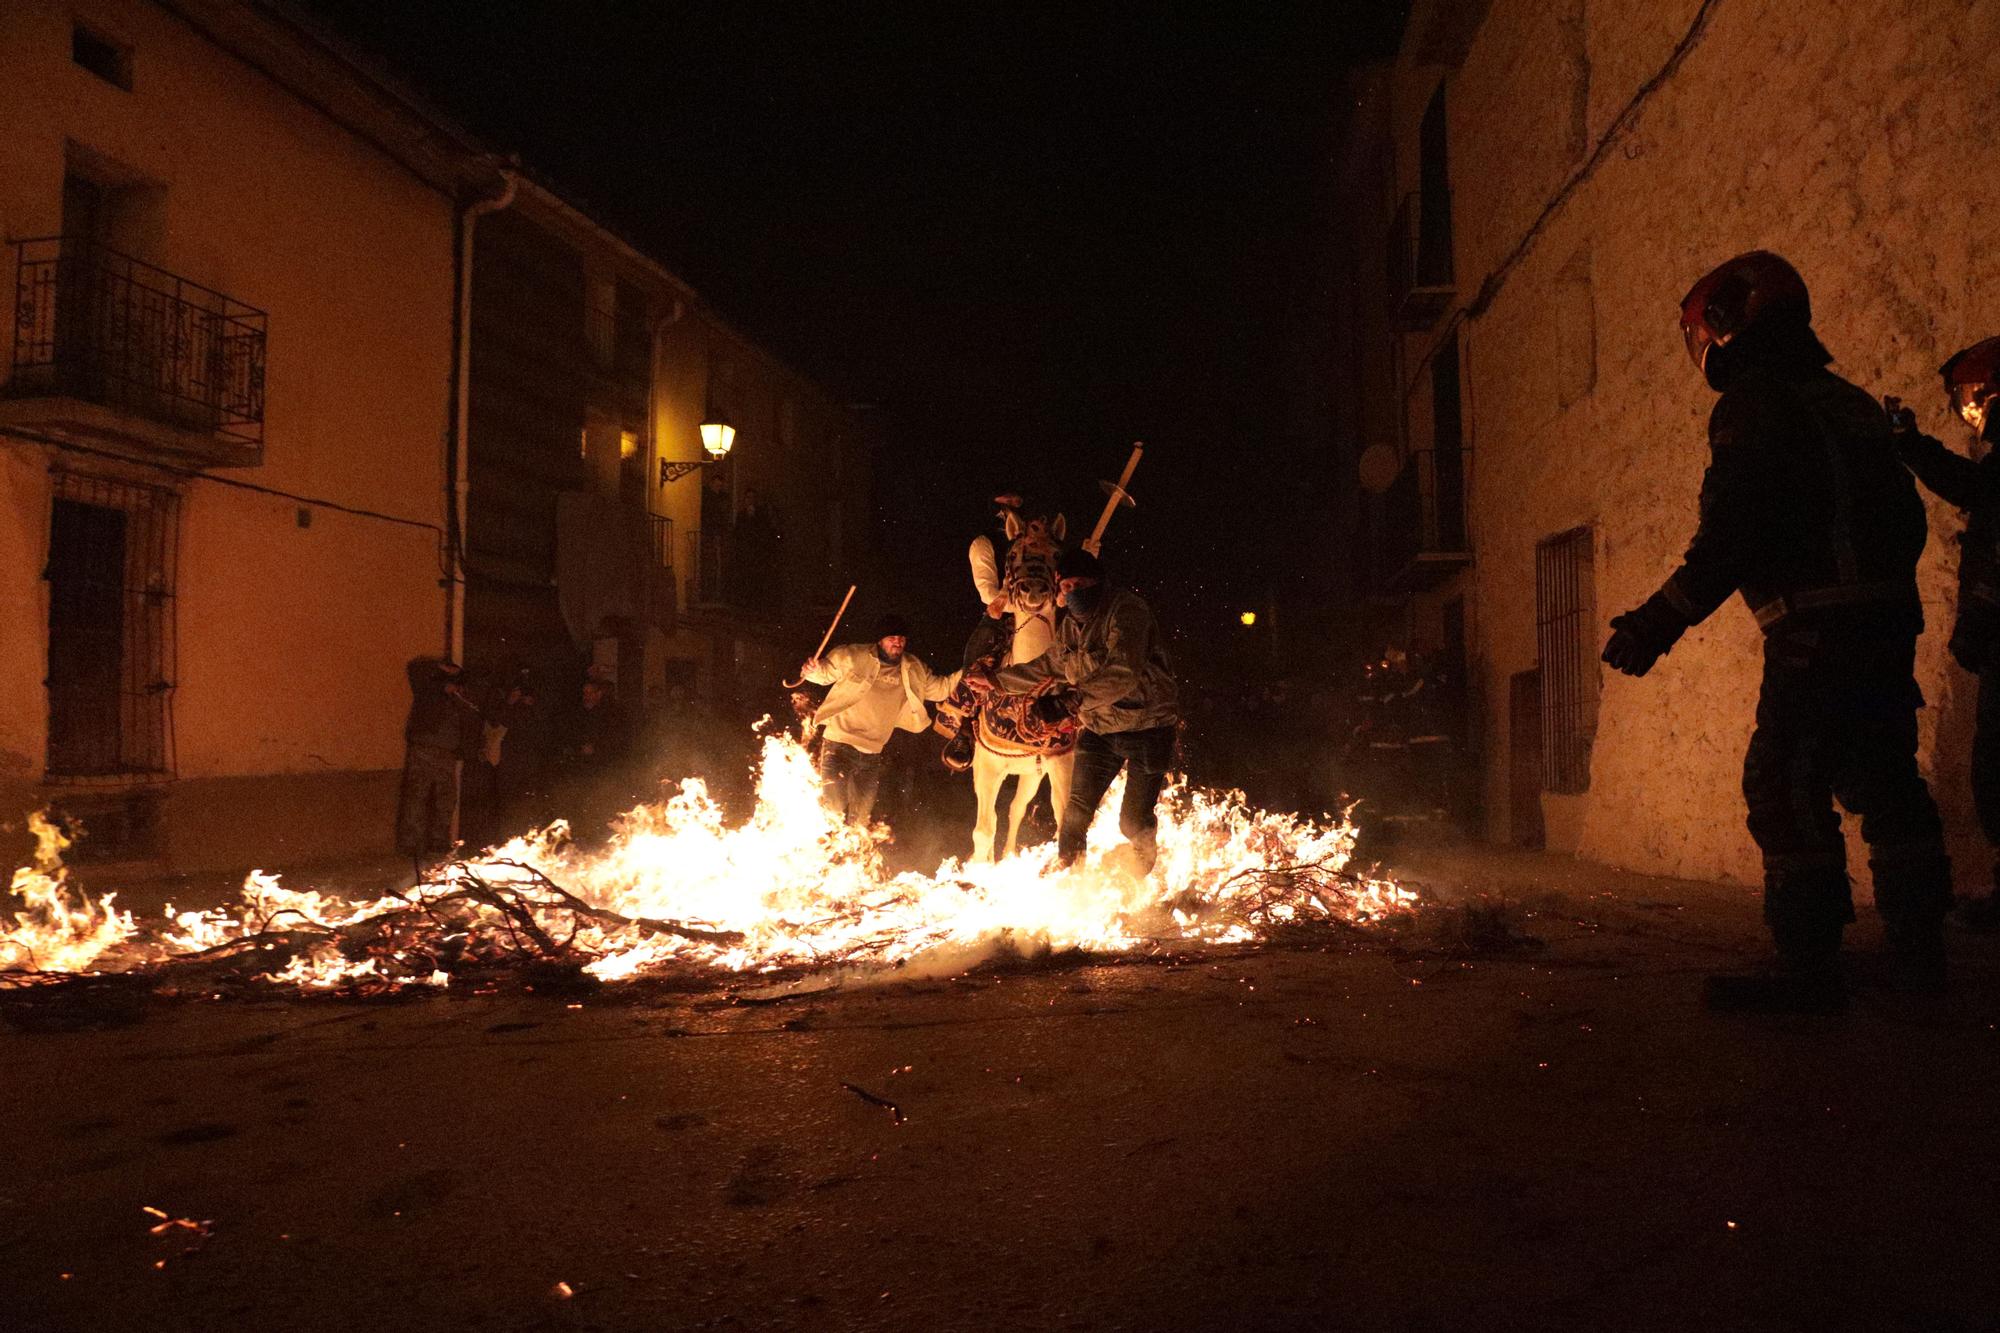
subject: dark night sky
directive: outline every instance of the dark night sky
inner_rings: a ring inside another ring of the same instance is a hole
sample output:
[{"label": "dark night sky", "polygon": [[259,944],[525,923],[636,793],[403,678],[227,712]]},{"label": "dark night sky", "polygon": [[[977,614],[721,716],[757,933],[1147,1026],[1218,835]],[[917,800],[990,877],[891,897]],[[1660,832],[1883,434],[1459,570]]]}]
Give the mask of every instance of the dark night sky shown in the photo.
[{"label": "dark night sky", "polygon": [[1139,582],[1208,622],[1275,587],[1295,597],[1311,560],[1302,534],[1324,492],[1326,439],[1285,439],[1299,393],[1325,393],[1301,375],[1333,312],[1333,157],[1347,65],[1388,54],[1402,20],[1399,0],[1325,0],[1321,3],[806,4],[497,0],[308,0],[312,7],[499,149],[519,152],[532,168],[692,282],[733,322],[848,399],[880,403],[893,427],[879,470],[885,534],[951,607],[971,608],[962,550],[995,484],[1015,478],[1087,528],[1100,475],[1113,475],[1135,437],[1150,446],[1135,488],[1144,507],[1108,548]]}]

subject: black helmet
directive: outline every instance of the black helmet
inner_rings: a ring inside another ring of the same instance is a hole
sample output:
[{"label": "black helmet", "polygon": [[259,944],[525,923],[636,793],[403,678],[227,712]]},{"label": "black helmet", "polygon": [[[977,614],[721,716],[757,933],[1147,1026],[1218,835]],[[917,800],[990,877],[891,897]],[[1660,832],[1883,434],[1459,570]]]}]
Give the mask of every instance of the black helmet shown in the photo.
[{"label": "black helmet", "polygon": [[1944,363],[1940,370],[1952,408],[1981,438],[1992,439],[2000,435],[2000,422],[1996,422],[1995,399],[2000,396],[2000,336],[1985,339],[1961,350]]},{"label": "black helmet", "polygon": [[1789,262],[1772,252],[1758,250],[1739,255],[1714,269],[1694,284],[1681,303],[1680,326],[1692,362],[1715,384],[1709,361],[1712,349],[1728,345],[1751,328],[1784,325],[1803,332],[1811,323],[1810,297],[1802,277]]}]

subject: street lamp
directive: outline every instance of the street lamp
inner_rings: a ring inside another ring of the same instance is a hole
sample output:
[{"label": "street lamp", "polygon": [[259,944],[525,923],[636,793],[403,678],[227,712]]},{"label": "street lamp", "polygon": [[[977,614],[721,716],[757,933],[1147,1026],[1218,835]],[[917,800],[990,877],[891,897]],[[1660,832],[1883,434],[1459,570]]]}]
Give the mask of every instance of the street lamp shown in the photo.
[{"label": "street lamp", "polygon": [[731,451],[736,433],[735,427],[721,414],[709,413],[698,427],[704,450],[709,456],[702,460],[680,461],[660,460],[660,484],[664,486],[701,469],[721,462]]},{"label": "street lamp", "polygon": [[714,366],[711,354],[705,391],[705,410],[698,429],[703,448],[708,457],[700,460],[670,462],[663,459],[660,465],[660,484],[664,486],[703,468],[722,462],[732,450],[736,432],[726,413],[717,411],[714,404]]},{"label": "street lamp", "polygon": [[732,447],[736,432],[735,427],[719,414],[711,414],[712,418],[701,423],[699,429],[704,449],[715,462],[727,456]]}]

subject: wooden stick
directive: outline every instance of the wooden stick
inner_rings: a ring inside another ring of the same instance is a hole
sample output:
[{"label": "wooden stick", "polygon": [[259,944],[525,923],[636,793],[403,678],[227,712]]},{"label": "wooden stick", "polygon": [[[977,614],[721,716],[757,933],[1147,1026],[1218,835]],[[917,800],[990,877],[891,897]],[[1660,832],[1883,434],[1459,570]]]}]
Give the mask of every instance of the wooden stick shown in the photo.
[{"label": "wooden stick", "polygon": [[[818,647],[808,660],[813,660],[819,658],[830,642],[856,590],[858,585],[851,585]],[[800,679],[783,682],[783,687],[787,689],[798,688],[804,681],[803,675]]]},{"label": "wooden stick", "polygon": [[1083,549],[1093,556],[1100,556],[1103,536],[1113,514],[1121,503],[1132,503],[1127,490],[1143,452],[1143,442],[1135,442],[1119,480],[1116,484],[1108,488],[1107,501],[1090,535],[1081,544]]}]

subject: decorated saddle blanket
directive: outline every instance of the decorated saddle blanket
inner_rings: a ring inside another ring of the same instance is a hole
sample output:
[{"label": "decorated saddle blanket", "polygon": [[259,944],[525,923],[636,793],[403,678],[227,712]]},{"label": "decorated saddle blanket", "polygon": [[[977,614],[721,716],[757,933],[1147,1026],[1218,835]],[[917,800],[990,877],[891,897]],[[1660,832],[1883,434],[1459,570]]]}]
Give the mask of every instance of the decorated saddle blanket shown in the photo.
[{"label": "decorated saddle blanket", "polygon": [[1067,714],[1060,721],[1050,722],[1037,707],[1038,699],[1025,695],[991,695],[976,715],[978,741],[981,746],[1000,755],[1014,757],[1051,757],[1069,753],[1076,744],[1079,727],[1074,714]]}]

